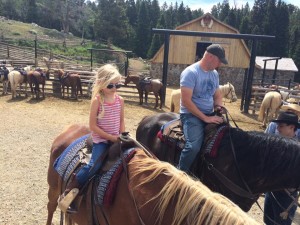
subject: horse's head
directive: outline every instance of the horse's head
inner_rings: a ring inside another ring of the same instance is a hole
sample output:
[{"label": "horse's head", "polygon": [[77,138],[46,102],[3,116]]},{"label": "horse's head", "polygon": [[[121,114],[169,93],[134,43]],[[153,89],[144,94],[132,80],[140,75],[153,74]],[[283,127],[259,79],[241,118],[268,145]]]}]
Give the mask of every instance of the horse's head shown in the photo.
[{"label": "horse's head", "polygon": [[58,76],[58,79],[61,79],[65,72],[61,69],[59,69],[55,71],[54,74],[57,78]]},{"label": "horse's head", "polygon": [[228,82],[225,86],[224,84],[225,89],[225,93],[224,97],[228,99],[231,99],[229,100],[233,102],[237,101],[237,97],[236,95],[234,86],[230,83]]}]

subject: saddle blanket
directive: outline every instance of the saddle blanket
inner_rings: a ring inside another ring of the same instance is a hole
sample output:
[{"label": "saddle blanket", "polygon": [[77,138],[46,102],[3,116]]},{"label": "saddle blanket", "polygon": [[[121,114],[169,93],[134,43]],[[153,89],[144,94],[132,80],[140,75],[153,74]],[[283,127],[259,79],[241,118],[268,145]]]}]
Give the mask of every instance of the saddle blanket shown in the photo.
[{"label": "saddle blanket", "polygon": [[[205,128],[205,135],[204,140],[201,151],[203,154],[207,154],[211,157],[217,157],[217,151],[224,135],[228,129],[228,125],[224,125],[224,124],[217,126],[212,124],[208,124]],[[169,143],[176,143],[175,147],[178,147],[181,151],[184,147],[185,141],[184,135],[182,129],[182,125],[180,119],[176,119],[170,121],[163,125],[158,133],[157,132],[157,136],[162,142]]]},{"label": "saddle blanket", "polygon": [[[101,176],[96,176],[99,182],[98,186],[97,186],[95,195],[97,196],[96,200],[97,204],[102,205],[110,205],[113,201],[118,182],[120,178],[123,171],[123,161],[120,157],[113,166],[106,172]],[[87,140],[91,134],[86,135],[81,137],[76,140],[69,145],[65,150],[56,160],[53,165],[55,169],[66,183],[74,170],[77,166],[80,159],[79,151],[87,147]],[[129,148],[123,152],[123,156],[126,163],[128,163],[135,153],[137,149],[133,148]]]},{"label": "saddle blanket", "polygon": [[[119,158],[115,164],[113,165],[111,169],[110,169],[99,178],[99,184],[96,191],[97,198],[97,202],[99,205],[103,205],[107,206],[111,204],[113,202],[118,183],[119,180],[123,171],[123,162],[122,158]],[[123,156],[126,163],[127,164],[135,154],[136,150],[135,148],[131,148],[124,151]]]},{"label": "saddle blanket", "polygon": [[87,139],[89,138],[90,134],[81,137],[76,140],[69,145],[64,151],[56,160],[53,165],[55,169],[58,173],[63,179],[66,182],[75,168],[80,158],[78,152],[85,147],[87,147]]}]

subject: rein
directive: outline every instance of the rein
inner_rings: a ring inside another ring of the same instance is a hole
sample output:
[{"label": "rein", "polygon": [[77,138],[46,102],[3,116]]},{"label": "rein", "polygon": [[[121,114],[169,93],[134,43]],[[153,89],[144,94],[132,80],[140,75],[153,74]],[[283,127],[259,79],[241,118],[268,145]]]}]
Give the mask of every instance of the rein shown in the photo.
[{"label": "rein", "polygon": [[[250,188],[243,177],[239,168],[236,157],[234,145],[233,144],[231,131],[229,128],[229,135],[232,155],[233,155],[235,166],[237,170],[239,176],[243,184],[246,188],[247,189],[242,188],[234,183],[224,175],[218,170],[210,163],[204,158],[204,161],[207,165],[207,169],[211,171],[219,181],[223,184],[230,190],[239,196],[251,199],[255,199],[259,196],[254,194],[253,194]],[[225,107],[221,107],[223,108],[221,109],[225,111],[225,116],[229,127],[229,115],[231,118],[231,120],[238,129],[238,127],[236,123]]]},{"label": "rein", "polygon": [[[130,193],[133,200],[136,211],[141,224],[141,225],[145,225],[145,224],[140,214],[139,208],[138,208],[134,194],[132,190],[132,189],[129,188],[129,178],[127,166],[122,149],[122,144],[120,146],[120,152],[122,160],[124,172],[125,172],[126,176],[127,185]],[[137,141],[133,139],[130,137],[128,132],[125,132],[120,135],[121,144],[122,142],[132,142],[137,145],[137,146],[142,148],[146,153],[148,155],[152,157],[154,156],[147,150]]]}]

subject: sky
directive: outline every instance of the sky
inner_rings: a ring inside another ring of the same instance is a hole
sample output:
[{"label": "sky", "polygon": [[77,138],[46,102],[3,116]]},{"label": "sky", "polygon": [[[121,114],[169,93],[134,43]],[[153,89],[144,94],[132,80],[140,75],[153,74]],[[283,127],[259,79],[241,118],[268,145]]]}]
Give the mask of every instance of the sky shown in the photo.
[{"label": "sky", "polygon": [[[204,11],[204,13],[210,12],[213,5],[217,5],[220,1],[221,4],[223,1],[223,0],[219,1],[221,0],[177,0],[177,2],[179,5],[182,1],[185,6],[187,5],[193,10],[200,8]],[[234,7],[235,5],[239,8],[246,5],[247,1],[251,9],[252,9],[254,2],[254,0],[229,0],[229,3],[230,7]],[[284,2],[288,4],[290,3],[299,7],[300,9],[300,0],[283,0]],[[161,7],[165,1],[168,5],[169,6],[173,1],[173,5],[176,1],[166,0],[159,0],[159,3]]]}]

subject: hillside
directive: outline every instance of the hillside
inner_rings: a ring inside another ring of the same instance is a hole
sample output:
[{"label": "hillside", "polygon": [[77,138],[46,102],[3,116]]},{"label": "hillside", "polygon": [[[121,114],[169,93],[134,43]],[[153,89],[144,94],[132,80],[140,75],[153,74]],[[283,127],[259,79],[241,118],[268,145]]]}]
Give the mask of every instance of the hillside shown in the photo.
[{"label": "hillside", "polygon": [[[24,59],[34,61],[35,51],[34,53],[35,40],[37,40],[37,47],[38,61],[41,62],[43,57],[50,58],[65,62],[65,65],[71,66],[75,64],[86,68],[90,68],[90,56],[91,54],[89,48],[105,49],[122,51],[123,50],[113,45],[108,45],[104,39],[101,43],[88,40],[84,40],[84,45],[81,38],[52,29],[43,28],[34,23],[30,24],[12,20],[9,20],[3,17],[0,17],[0,59],[22,60]],[[124,59],[124,53],[116,52],[106,52],[102,51],[93,53],[93,66],[97,67],[101,64],[108,62],[114,62],[118,64],[125,64],[126,56]],[[144,67],[140,61],[134,62],[130,58],[129,65],[137,66],[137,71]],[[124,66],[120,65],[120,69],[124,69]]]},{"label": "hillside", "polygon": [[20,40],[22,39],[33,40],[37,37],[38,39],[47,41],[52,42],[63,43],[64,39],[68,42],[77,42],[78,45],[82,42],[81,38],[76,37],[71,34],[66,34],[62,32],[58,31],[54,29],[49,29],[41,27],[36,24],[32,23],[32,24],[11,20],[1,17],[0,20],[0,36],[2,40]]}]

